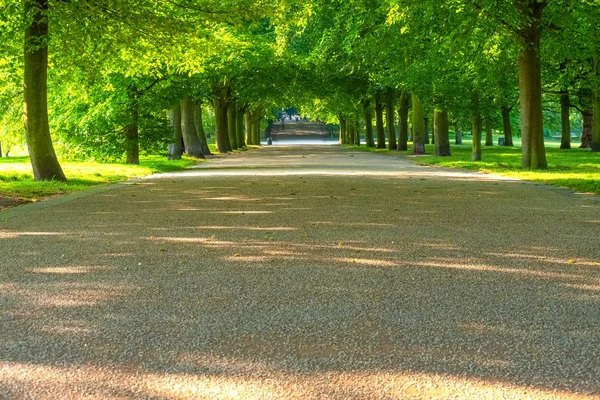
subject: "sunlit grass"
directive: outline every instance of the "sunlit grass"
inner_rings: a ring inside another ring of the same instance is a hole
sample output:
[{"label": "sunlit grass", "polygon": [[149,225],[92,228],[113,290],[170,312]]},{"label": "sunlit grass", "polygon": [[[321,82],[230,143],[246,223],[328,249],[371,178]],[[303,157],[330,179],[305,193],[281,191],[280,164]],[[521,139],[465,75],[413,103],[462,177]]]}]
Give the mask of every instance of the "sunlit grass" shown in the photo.
[{"label": "sunlit grass", "polygon": [[141,177],[155,173],[180,171],[200,161],[185,157],[181,160],[175,161],[169,161],[163,156],[142,156],[140,160],[140,166],[110,163],[61,161],[61,165],[68,179],[67,182],[48,181],[44,182],[34,182],[29,157],[0,157],[0,196],[9,197],[31,201],[38,200],[56,195],[81,191],[95,186],[113,183]]},{"label": "sunlit grass", "polygon": [[[436,157],[433,145],[426,145],[427,156],[410,157],[414,162],[421,165],[430,165],[491,173],[572,189],[579,192],[600,194],[600,153],[593,153],[588,149],[579,149],[574,142],[572,150],[560,150],[555,142],[549,142],[546,151],[549,169],[545,171],[530,171],[521,169],[521,149],[517,147],[482,146],[482,161],[478,162],[471,161],[471,144],[452,145],[452,157]],[[400,157],[405,157],[413,151],[410,143],[408,152],[401,152],[378,149],[369,149],[365,147],[347,146],[352,148]]]}]

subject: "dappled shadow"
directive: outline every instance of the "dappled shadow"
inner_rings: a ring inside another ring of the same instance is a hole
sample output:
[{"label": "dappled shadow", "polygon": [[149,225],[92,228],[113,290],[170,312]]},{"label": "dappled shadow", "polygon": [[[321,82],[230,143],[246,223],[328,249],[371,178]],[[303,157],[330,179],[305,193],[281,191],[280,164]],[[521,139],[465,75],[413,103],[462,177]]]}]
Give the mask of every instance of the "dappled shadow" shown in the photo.
[{"label": "dappled shadow", "polygon": [[600,254],[594,239],[600,232],[597,202],[530,185],[433,176],[425,181],[400,175],[373,178],[366,176],[318,176],[223,177],[209,176],[155,180],[86,198],[3,223],[0,227],[0,344],[0,396],[32,395],[39,398],[76,392],[90,397],[191,398],[351,398],[470,397],[599,395],[600,299]]}]

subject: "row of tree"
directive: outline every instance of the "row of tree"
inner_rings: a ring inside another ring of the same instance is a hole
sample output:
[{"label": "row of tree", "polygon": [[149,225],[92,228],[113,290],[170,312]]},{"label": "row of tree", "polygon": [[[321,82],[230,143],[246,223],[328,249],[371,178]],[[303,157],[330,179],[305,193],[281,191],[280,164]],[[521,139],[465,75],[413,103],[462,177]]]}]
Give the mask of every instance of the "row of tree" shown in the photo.
[{"label": "row of tree", "polygon": [[585,119],[582,144],[600,152],[600,113],[600,45],[597,24],[600,8],[597,0],[418,0],[356,0],[349,2],[318,0],[234,0],[222,3],[206,0],[177,1],[133,0],[0,0],[0,122],[4,132],[15,130],[24,114],[26,139],[36,179],[65,179],[54,150],[71,157],[124,158],[130,163],[139,162],[139,152],[164,152],[168,144],[171,158],[179,157],[182,141],[187,154],[201,158],[209,153],[202,122],[202,106],[215,125],[218,151],[225,152],[259,142],[262,116],[289,104],[297,104],[305,114],[340,122],[343,143],[355,143],[364,128],[368,145],[384,146],[406,150],[410,124],[415,154],[423,153],[429,124],[433,125],[438,155],[449,154],[448,126],[470,127],[474,137],[473,160],[481,157],[480,140],[484,126],[489,134],[492,121],[501,119],[507,144],[512,144],[511,110],[519,108],[523,168],[547,169],[544,145],[544,102],[561,103],[563,148],[570,147],[569,109],[577,107]]},{"label": "row of tree", "polygon": [[127,163],[139,163],[140,152],[164,152],[169,143],[170,157],[179,158],[183,147],[188,155],[200,157],[210,154],[202,121],[202,105],[211,104],[210,116],[215,120],[218,151],[225,152],[260,142],[258,135],[264,110],[272,106],[277,96],[273,80],[277,48],[272,21],[277,17],[277,6],[258,0],[241,0],[219,4],[211,1],[198,1],[181,4],[176,2],[91,0],[68,2],[48,0],[24,0],[19,3],[2,0],[0,4],[0,53],[3,57],[0,67],[0,107],[3,111],[0,117],[5,136],[8,129],[15,130],[15,121],[24,117],[26,142],[36,180],[66,180],[54,148],[64,156],[118,159],[124,156]]},{"label": "row of tree", "polygon": [[[342,142],[352,142],[358,119],[364,121],[367,145],[372,145],[371,113],[375,113],[379,148],[384,144],[382,108],[389,123],[387,132],[389,148],[406,149],[407,105],[412,103],[412,122],[415,133],[414,153],[418,154],[424,151],[427,116],[434,114],[433,125],[439,129],[439,154],[448,154],[446,134],[450,122],[462,127],[469,125],[474,136],[473,160],[481,158],[480,140],[483,128],[489,133],[491,121],[501,120],[507,146],[512,143],[511,111],[519,104],[523,168],[547,169],[544,144],[544,107],[551,103],[560,103],[562,120],[562,148],[571,148],[570,108],[577,108],[585,119],[581,145],[600,152],[600,118],[592,118],[600,113],[599,40],[597,24],[600,8],[598,1],[576,1],[514,0],[503,2],[488,0],[359,0],[346,3],[313,0],[297,11],[298,15],[311,14],[312,18],[289,32],[290,51],[304,59],[328,78],[327,90],[315,93],[320,100],[315,107],[335,113],[342,127]],[[399,126],[397,144],[393,128],[394,122]]]}]

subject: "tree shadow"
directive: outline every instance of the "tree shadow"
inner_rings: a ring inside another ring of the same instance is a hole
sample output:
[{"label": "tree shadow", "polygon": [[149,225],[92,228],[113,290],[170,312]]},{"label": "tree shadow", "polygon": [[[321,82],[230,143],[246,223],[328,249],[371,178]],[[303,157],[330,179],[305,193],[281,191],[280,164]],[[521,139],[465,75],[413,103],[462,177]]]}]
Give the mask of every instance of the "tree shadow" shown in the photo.
[{"label": "tree shadow", "polygon": [[324,184],[321,176],[261,177],[261,186],[248,177],[206,177],[141,184],[75,201],[2,224],[0,232],[0,325],[0,396],[75,394],[103,397],[180,398],[254,398],[295,396],[301,398],[447,397],[459,391],[469,397],[600,394],[600,265],[597,244],[583,238],[598,237],[597,202],[529,185],[428,178],[426,182],[405,178],[338,177]]}]

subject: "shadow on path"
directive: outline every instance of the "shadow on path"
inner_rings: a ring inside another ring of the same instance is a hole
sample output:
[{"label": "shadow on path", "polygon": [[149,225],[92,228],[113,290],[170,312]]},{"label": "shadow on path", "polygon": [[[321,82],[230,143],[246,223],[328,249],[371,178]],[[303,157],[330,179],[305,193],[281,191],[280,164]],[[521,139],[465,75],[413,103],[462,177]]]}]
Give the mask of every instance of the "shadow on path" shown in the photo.
[{"label": "shadow on path", "polygon": [[[595,239],[600,232],[598,200],[532,184],[433,176],[426,178],[400,172],[376,177],[356,175],[211,176],[209,167],[205,176],[174,175],[127,186],[6,221],[0,224],[0,396],[124,398],[333,398],[500,397],[600,395],[600,252]],[[327,170],[338,161],[367,172],[369,164],[384,171],[387,162],[365,154],[364,159],[335,149],[314,162]],[[296,161],[302,155],[284,149],[279,155]],[[254,155],[240,160],[252,165]]]}]

